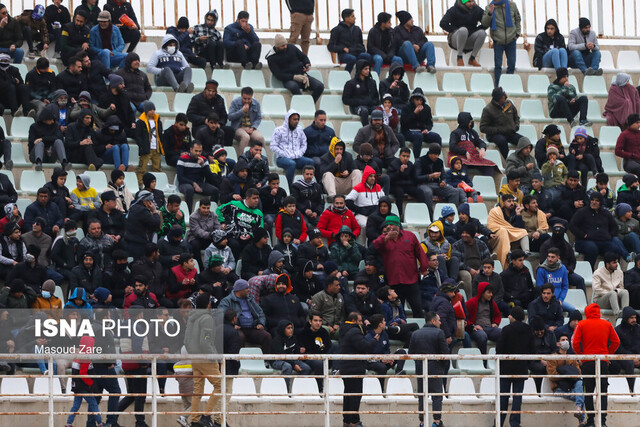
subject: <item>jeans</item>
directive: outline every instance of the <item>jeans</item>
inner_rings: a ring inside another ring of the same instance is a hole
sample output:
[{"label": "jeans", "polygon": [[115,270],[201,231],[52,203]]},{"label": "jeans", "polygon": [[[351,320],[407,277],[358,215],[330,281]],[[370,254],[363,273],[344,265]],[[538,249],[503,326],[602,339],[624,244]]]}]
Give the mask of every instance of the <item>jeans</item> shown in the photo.
[{"label": "jeans", "polygon": [[296,169],[301,170],[305,166],[309,165],[313,166],[314,164],[313,160],[309,158],[305,157],[301,157],[296,159],[291,159],[284,157],[278,157],[276,161],[277,166],[283,168],[285,171],[285,173],[289,186],[293,185],[294,175]]},{"label": "jeans", "polygon": [[[373,65],[374,63],[373,70],[379,75],[380,75],[382,66],[384,62],[384,61],[381,55],[373,55]],[[401,57],[397,56],[394,56],[391,61],[391,63],[397,63],[401,65],[403,65],[403,61]]]},{"label": "jeans", "polygon": [[416,54],[412,43],[407,40],[400,46],[398,53],[405,63],[410,63],[414,71],[426,58],[426,66],[435,66],[435,49],[432,42],[425,42]]},{"label": "jeans", "polygon": [[[587,378],[587,375],[591,376],[595,374],[595,361],[583,361],[581,371],[584,376],[583,383],[586,394],[584,397],[586,412],[593,412],[594,408],[593,395],[590,394],[595,392],[596,379],[595,377]],[[601,408],[602,412],[601,420],[603,424],[606,422],[608,402],[606,393],[608,392],[608,381],[607,377],[609,369],[609,363],[601,360],[600,365],[601,382],[600,387]],[[595,413],[589,413],[587,416],[587,423],[595,421]]]},{"label": "jeans", "polygon": [[[286,361],[279,360],[271,362],[272,368],[281,371],[283,375],[292,375],[293,370],[295,365],[300,366],[301,370],[298,375],[308,375],[312,373],[312,369],[307,363],[299,361]],[[284,378],[288,388],[290,386],[291,378]]]},{"label": "jeans", "polygon": [[[554,394],[559,395],[564,398],[575,402],[576,406],[584,410],[585,406],[585,397],[583,393],[583,381],[579,379],[571,390],[563,390],[557,387]],[[583,422],[585,418],[585,414],[581,414],[580,420],[578,421]],[[576,395],[566,395],[563,393],[576,393]]]},{"label": "jeans", "polygon": [[611,251],[626,259],[628,253],[621,240],[615,237],[611,241],[606,241],[577,240],[575,243],[575,250],[578,252],[583,254],[586,261],[589,261],[593,270],[598,255],[604,255],[605,252]]},{"label": "jeans", "polygon": [[186,67],[176,74],[169,67],[165,67],[159,74],[155,76],[155,82],[157,86],[171,86],[176,92],[181,84],[188,85],[191,83],[192,75],[192,71],[191,67]]},{"label": "jeans", "polygon": [[470,332],[471,340],[475,341],[482,354],[486,354],[487,350],[487,342],[489,339],[495,342],[497,342],[500,337],[501,333],[501,328],[497,327],[488,327],[476,330]]},{"label": "jeans", "polygon": [[514,393],[512,401],[512,413],[509,419],[509,426],[520,426],[521,414],[517,413],[521,411],[522,401],[522,395],[514,395],[523,393],[525,379],[523,378],[514,379],[506,378],[501,378],[499,383],[500,387],[500,405],[501,411],[500,420],[501,418],[500,426],[503,426],[508,412],[509,394],[511,390]]},{"label": "jeans", "polygon": [[99,414],[93,415],[88,415],[87,421],[87,425],[101,424],[101,416],[99,413],[99,409],[98,405],[96,401],[96,397],[92,396],[75,395],[70,413],[67,418],[66,424],[70,425],[73,424],[75,418],[75,414],[80,408],[83,398],[88,403],[88,412],[96,412]]},{"label": "jeans", "polygon": [[[95,380],[97,387],[100,391],[105,390],[111,395],[108,398],[108,406],[107,408],[108,412],[117,412],[120,397],[116,395],[121,394],[121,390],[117,378],[96,378]],[[95,370],[96,375],[116,375],[116,372],[114,368],[103,368],[97,367]],[[106,423],[117,424],[118,415],[114,414],[108,414],[106,417]],[[96,396],[96,402],[98,406],[101,400],[101,396]]]},{"label": "jeans", "polygon": [[627,249],[631,252],[633,252],[640,253],[640,237],[634,232],[630,232],[630,233],[626,235],[623,241],[624,244]]},{"label": "jeans", "polygon": [[310,91],[315,102],[317,102],[324,90],[324,84],[320,81],[310,76],[307,76],[309,80],[309,86],[305,89],[302,83],[300,83],[294,80],[291,80],[283,82],[284,87],[288,89],[293,95],[298,95],[302,94],[302,90]]},{"label": "jeans", "polygon": [[363,59],[370,63],[372,62],[372,58],[369,53],[363,52],[356,57],[355,55],[348,53],[342,53],[338,55],[339,62],[345,64],[345,71],[351,72],[357,60]]},{"label": "jeans", "polygon": [[581,72],[585,73],[588,67],[589,67],[595,70],[599,69],[601,58],[601,54],[600,50],[597,50],[590,52],[586,50],[584,51],[574,50],[569,53],[568,63],[571,68],[578,68]]},{"label": "jeans", "polygon": [[559,97],[550,113],[550,118],[565,118],[571,124],[576,116],[579,112],[579,119],[581,124],[587,120],[588,98],[585,96],[581,96],[576,98],[574,103],[570,103],[568,99],[564,97]]},{"label": "jeans", "polygon": [[553,67],[554,69],[563,68],[567,68],[568,62],[568,56],[567,52],[565,48],[553,48],[548,51],[543,55],[542,62],[542,66],[545,68],[549,68]]},{"label": "jeans", "polygon": [[499,87],[499,82],[502,72],[502,62],[503,54],[506,54],[507,60],[507,74],[513,74],[515,70],[516,60],[516,41],[514,40],[506,45],[500,44],[494,44],[494,66],[495,64],[494,75],[495,87]]},{"label": "jeans", "polygon": [[508,157],[509,149],[509,144],[516,145],[521,137],[523,136],[517,133],[510,135],[494,134],[496,135],[487,135],[487,140],[497,145],[500,152],[503,158],[505,159]]},{"label": "jeans", "polygon": [[96,54],[100,55],[101,58],[106,60],[106,62],[103,61],[104,66],[109,69],[114,68],[119,68],[123,66],[127,54],[126,53],[110,51],[106,49],[95,49]]},{"label": "jeans", "polygon": [[403,135],[407,141],[412,143],[414,156],[417,160],[420,157],[422,149],[423,143],[425,143],[428,145],[432,143],[437,143],[438,145],[442,145],[442,139],[440,135],[434,132],[430,132],[423,134],[422,132],[410,130],[404,130]]},{"label": "jeans", "polygon": [[25,53],[23,49],[19,48],[16,47],[14,51],[12,53],[9,48],[0,48],[0,53],[5,53],[10,55],[13,59],[13,63],[20,64],[22,61]]},{"label": "jeans", "polygon": [[109,149],[104,152],[102,156],[102,160],[106,163],[113,163],[117,170],[122,163],[125,167],[125,168],[129,166],[129,146],[125,143],[126,144],[115,145]]}]

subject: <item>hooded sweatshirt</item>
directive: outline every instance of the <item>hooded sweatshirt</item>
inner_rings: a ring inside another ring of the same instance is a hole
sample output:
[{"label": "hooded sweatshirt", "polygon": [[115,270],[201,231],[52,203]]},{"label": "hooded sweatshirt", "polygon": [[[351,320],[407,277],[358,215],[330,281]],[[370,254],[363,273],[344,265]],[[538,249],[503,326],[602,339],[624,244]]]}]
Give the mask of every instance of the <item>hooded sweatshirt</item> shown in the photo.
[{"label": "hooded sweatshirt", "polygon": [[[218,13],[215,9],[206,13],[203,20],[203,24],[199,24],[194,26],[193,34],[191,35],[194,51],[197,55],[201,55],[209,41],[217,42],[221,40],[222,36],[216,28],[216,25],[218,21]],[[206,25],[206,19],[210,15],[214,21],[214,25],[210,27]],[[198,38],[202,36],[206,36],[209,38],[203,41]]]},{"label": "hooded sweatshirt", "polygon": [[[576,354],[583,354],[587,355],[592,354],[614,354],[620,344],[620,340],[613,326],[609,321],[600,318],[600,308],[597,304],[593,303],[585,308],[586,319],[579,322],[574,332],[572,339],[572,348]],[[589,360],[582,360],[584,362]]]},{"label": "hooded sweatshirt", "polygon": [[323,237],[328,240],[328,245],[331,245],[337,236],[337,234],[343,225],[347,225],[352,231],[357,238],[361,232],[361,228],[357,221],[353,212],[346,207],[341,211],[336,210],[332,205],[323,212],[318,221],[317,227],[321,232]]},{"label": "hooded sweatshirt", "polygon": [[341,144],[344,150],[346,144],[337,137],[333,137],[330,142],[327,152],[320,157],[321,165],[320,170],[320,174],[323,175],[328,172],[337,177],[342,177],[341,173],[345,171],[351,173],[354,168],[354,163],[352,154],[343,150],[341,162],[337,163],[335,161],[335,149],[336,145]]},{"label": "hooded sweatshirt", "polygon": [[623,308],[622,315],[622,322],[615,329],[615,330],[619,337],[621,342],[620,346],[617,351],[617,354],[640,354],[640,325],[636,323],[633,326],[628,323],[628,319],[632,316],[638,316],[637,311],[632,307],[628,306]]},{"label": "hooded sweatshirt", "polygon": [[81,174],[77,176],[82,182],[86,190],[79,190],[76,186],[69,194],[75,209],[81,211],[88,211],[101,208],[101,201],[96,190],[90,186],[91,182],[90,176],[86,174]]},{"label": "hooded sweatshirt", "polygon": [[[466,305],[467,307],[467,325],[466,327],[467,331],[471,331],[475,325],[478,311],[478,307],[481,302],[481,298],[486,288],[490,284],[486,283],[480,283],[478,287],[478,294],[467,301]],[[489,307],[489,318],[491,323],[500,324],[501,318],[501,313],[493,297],[488,301]]]},{"label": "hooded sweatshirt", "polygon": [[428,230],[425,234],[425,239],[423,240],[421,245],[426,255],[427,254],[434,254],[443,255],[450,258],[452,249],[450,243],[446,240],[444,232],[444,227],[441,221],[435,221],[429,225],[428,229],[433,226],[437,226],[440,231],[440,238],[436,241],[431,240],[429,237]]},{"label": "hooded sweatshirt", "polygon": [[[392,105],[397,108],[401,108],[409,102],[410,92],[407,83],[403,82],[404,72],[404,67],[396,62],[390,64],[388,75],[386,79],[380,81],[379,90],[380,97],[382,97],[386,94],[390,94],[392,97]],[[390,87],[394,80],[393,75],[400,73],[400,77],[397,81],[397,87],[393,89]],[[370,42],[368,40],[368,47]]]},{"label": "hooded sweatshirt", "polygon": [[[507,174],[512,170],[519,172],[520,178],[521,186],[529,187],[531,183],[531,174],[536,172],[540,173],[540,169],[538,167],[534,156],[530,152],[526,157],[521,155],[522,150],[529,146],[533,152],[533,146],[529,139],[525,137],[519,139],[515,152],[508,156],[506,163],[505,173]],[[533,166],[530,170],[525,166],[531,162]]]},{"label": "hooded sweatshirt", "polygon": [[552,283],[555,287],[554,296],[560,301],[564,301],[566,297],[569,286],[568,277],[568,272],[565,266],[559,261],[552,265],[546,259],[545,262],[538,268],[536,276],[536,285],[540,287],[547,283]]},{"label": "hooded sweatshirt", "polygon": [[[160,74],[163,68],[168,67],[172,70],[174,74],[177,74],[189,65],[183,54],[179,50],[180,46],[178,41],[172,34],[167,34],[163,37],[162,44],[162,48],[153,53],[147,64],[147,71],[156,75]],[[172,55],[167,51],[166,46],[171,41],[177,43],[176,51]]]},{"label": "hooded sweatshirt", "polygon": [[[271,354],[300,354],[300,348],[297,342],[295,334],[289,337],[285,336],[285,330],[289,325],[293,325],[293,323],[287,320],[281,320],[277,325],[275,336],[271,344]],[[295,364],[295,361],[290,361],[287,363]]]},{"label": "hooded sweatshirt", "polygon": [[292,129],[289,124],[290,117],[295,114],[299,116],[299,113],[292,109],[290,109],[285,116],[283,124],[274,131],[270,145],[271,150],[279,157],[291,159],[297,159],[304,156],[307,145],[306,136],[301,126],[297,124],[296,128]]},{"label": "hooded sweatshirt", "polygon": [[364,60],[357,60],[355,67],[355,71],[354,78],[350,80],[345,84],[342,97],[342,103],[354,108],[360,106],[372,107],[379,104],[379,96],[375,81],[370,75],[363,79],[359,76],[363,68],[370,65],[368,61]]},{"label": "hooded sweatshirt", "polygon": [[[418,87],[414,89],[409,100],[409,103],[402,109],[401,120],[401,126],[404,133],[411,130],[417,130],[421,131],[426,129],[430,131],[433,127],[433,123],[432,112],[427,100],[423,93],[422,89]],[[414,113],[416,107],[414,103],[414,98],[419,98],[423,100],[423,109],[417,114]]]},{"label": "hooded sweatshirt", "polygon": [[[534,49],[533,66],[541,70],[543,66],[542,61],[543,56],[550,50],[555,48],[556,49],[566,48],[565,40],[563,36],[559,31],[558,25],[555,19],[550,19],[544,24],[545,31],[538,34],[535,40]],[[546,30],[548,26],[555,26],[555,31],[553,39],[547,35]]]},{"label": "hooded sweatshirt", "polygon": [[365,183],[370,175],[376,176],[375,171],[370,166],[366,166],[363,175],[361,183],[357,184],[346,197],[347,206],[356,214],[367,216],[376,212],[378,208],[378,204],[381,198],[385,195],[380,185],[376,182],[372,185]]}]

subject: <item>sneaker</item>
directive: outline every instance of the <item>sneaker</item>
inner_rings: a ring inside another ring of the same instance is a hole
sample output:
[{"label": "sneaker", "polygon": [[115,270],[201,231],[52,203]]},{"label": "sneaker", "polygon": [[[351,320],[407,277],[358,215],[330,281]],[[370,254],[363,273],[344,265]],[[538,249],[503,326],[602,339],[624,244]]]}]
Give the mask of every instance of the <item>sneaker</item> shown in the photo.
[{"label": "sneaker", "polygon": [[10,160],[8,161],[7,161],[4,167],[5,167],[5,170],[11,171],[13,167],[13,162],[14,161]]},{"label": "sneaker", "polygon": [[426,71],[427,70],[425,66],[419,66],[417,67],[416,67],[414,71],[416,72],[414,73],[421,73]]},{"label": "sneaker", "polygon": [[28,58],[34,58],[36,57],[38,52],[37,51],[36,49],[30,49],[27,55]]},{"label": "sneaker", "polygon": [[92,162],[90,165],[89,163],[87,170],[90,171],[96,171],[96,167]]},{"label": "sneaker", "polygon": [[429,72],[431,74],[435,74],[436,72],[436,68],[433,66],[429,65],[428,67],[427,65],[427,72]]},{"label": "sneaker", "polygon": [[593,68],[588,68],[585,72],[584,74],[587,76],[595,75],[596,74],[596,70],[592,69]]},{"label": "sneaker", "polygon": [[573,128],[577,126],[578,126],[579,122],[577,120],[573,120],[572,122],[571,120],[570,127]]},{"label": "sneaker", "polygon": [[187,93],[192,93],[194,90],[194,85],[193,83],[189,83],[185,91]]},{"label": "sneaker", "polygon": [[406,371],[404,370],[400,370],[402,371],[396,372],[397,377],[398,376],[407,375]]},{"label": "sneaker", "polygon": [[61,59],[61,52],[55,51],[57,52],[54,52],[53,58],[56,59]]},{"label": "sneaker", "polygon": [[187,88],[187,84],[185,82],[181,82],[176,92],[181,93],[185,93]]},{"label": "sneaker", "polygon": [[42,165],[42,161],[36,161],[35,170],[38,171],[42,171],[43,167]]},{"label": "sneaker", "polygon": [[32,109],[28,112],[27,117],[30,117],[34,119],[36,118],[36,110],[34,109]]},{"label": "sneaker", "polygon": [[72,165],[69,161],[65,160],[61,163],[62,168],[66,171],[69,171],[71,169]]},{"label": "sneaker", "polygon": [[189,427],[188,419],[187,416],[183,415],[177,419],[177,423],[183,427]]},{"label": "sneaker", "polygon": [[253,68],[256,70],[261,70],[263,65],[262,64],[261,62],[256,62],[258,63],[255,63]]},{"label": "sneaker", "polygon": [[242,65],[244,69],[245,69],[249,70],[253,68],[253,64],[249,62],[246,63]]},{"label": "sneaker", "polygon": [[592,122],[587,120],[588,121],[582,121],[580,122],[580,126],[588,127],[592,126],[593,123]]},{"label": "sneaker", "polygon": [[[594,75],[599,76],[601,76],[603,73],[603,69],[599,68],[598,69],[594,71]],[[603,422],[602,427],[606,427],[606,426]]]},{"label": "sneaker", "polygon": [[475,58],[473,60],[469,60],[468,65],[475,67],[481,67],[481,63],[480,65]]},{"label": "sneaker", "polygon": [[457,60],[457,66],[462,67],[464,66],[464,61],[462,57],[458,57]]}]

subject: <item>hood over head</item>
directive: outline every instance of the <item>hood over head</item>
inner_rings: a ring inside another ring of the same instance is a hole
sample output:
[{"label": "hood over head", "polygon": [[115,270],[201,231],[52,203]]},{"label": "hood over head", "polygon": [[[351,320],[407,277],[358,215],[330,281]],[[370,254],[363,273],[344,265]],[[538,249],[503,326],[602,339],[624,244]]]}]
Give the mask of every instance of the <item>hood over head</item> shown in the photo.
[{"label": "hood over head", "polygon": [[214,22],[214,26],[216,25],[219,17],[216,9],[214,9],[207,12],[204,17],[204,21],[206,22],[206,18],[209,16],[211,16],[213,18]]},{"label": "hood over head", "polygon": [[292,325],[294,323],[288,320],[284,319],[280,320],[278,324],[276,329],[277,335],[284,339],[285,336],[285,330],[287,326]]},{"label": "hood over head", "polygon": [[370,62],[366,60],[362,59],[361,59],[357,61],[355,67],[355,76],[358,78],[362,70],[365,66],[369,66],[370,68]]},{"label": "hood over head", "polygon": [[469,123],[474,120],[471,114],[472,113],[464,112],[460,112],[458,115],[457,119],[459,127],[466,129],[468,129]]},{"label": "hood over head", "polygon": [[86,304],[87,302],[87,297],[85,289],[81,287],[76,287],[74,289],[69,297],[69,301],[80,297]]},{"label": "hood over head", "polygon": [[334,158],[335,158],[335,154],[334,150],[337,145],[341,145],[343,148],[343,150],[347,148],[345,144],[342,140],[337,137],[333,137],[330,142],[329,149],[329,151]]},{"label": "hood over head", "polygon": [[165,49],[167,44],[172,41],[176,42],[177,46],[177,48],[176,52],[180,49],[180,45],[179,42],[173,35],[169,34],[165,34],[165,35],[162,40],[162,49]]},{"label": "hood over head", "polygon": [[62,97],[63,96],[67,96],[68,99],[68,93],[63,89],[58,89],[54,91],[51,97],[52,104],[53,103],[57,103],[58,98]]},{"label": "hood over head", "polygon": [[585,314],[587,319],[599,319],[601,316],[601,311],[599,305],[595,303],[593,303],[588,305],[585,309]]},{"label": "hood over head", "polygon": [[438,228],[440,232],[440,237],[437,242],[440,243],[444,242],[445,239],[444,234],[444,230],[442,222],[438,220],[431,223],[427,229],[426,233],[425,231],[425,236],[428,240],[429,236],[429,230],[434,226]]},{"label": "hood over head", "polygon": [[281,274],[277,276],[275,280],[275,284],[276,283],[283,280],[279,280],[282,278],[282,279],[286,279],[287,284],[287,288],[285,292],[285,294],[287,294],[291,292],[293,288],[292,287],[291,280],[288,274]]},{"label": "hood over head", "polygon": [[427,105],[427,100],[421,88],[417,87],[419,88],[415,88],[411,94],[409,102],[413,102],[414,98],[418,97],[422,99],[424,103],[424,105]]},{"label": "hood over head", "polygon": [[[292,109],[289,109],[286,114],[284,119],[283,126],[284,127],[289,128],[289,120],[291,116],[295,114],[296,116],[297,114],[300,119],[300,115],[296,110]],[[298,124],[298,128],[300,125],[301,124]]]},{"label": "hood over head", "polygon": [[78,117],[77,122],[82,124],[84,117],[88,115],[91,116],[91,122],[90,126],[92,126],[93,122],[93,117],[90,110],[87,108],[82,108]]},{"label": "hood over head", "polygon": [[552,18],[548,20],[547,20],[544,27],[546,33],[546,27],[551,26],[551,25],[555,27],[556,33],[554,34],[558,34],[559,32],[559,28],[556,20]]},{"label": "hood over head", "polygon": [[629,74],[620,72],[622,73],[617,74],[613,83],[616,86],[622,87],[629,83],[631,77]]},{"label": "hood over head", "polygon": [[275,264],[276,263],[280,261],[284,261],[284,256],[281,252],[277,250],[274,250],[269,254],[268,259],[268,265],[270,269],[274,269],[273,268]]},{"label": "hood over head", "polygon": [[90,176],[87,174],[81,174],[77,176],[82,182],[86,190],[90,188],[91,180]]},{"label": "hood over head", "polygon": [[338,238],[340,234],[345,233],[346,233],[350,235],[352,239],[355,239],[355,236],[352,231],[350,227],[346,225],[342,225],[339,230],[337,234],[336,233],[336,238]]},{"label": "hood over head", "polygon": [[518,156],[525,147],[529,146],[532,150],[533,149],[533,145],[527,137],[521,137],[518,141],[518,143],[515,151]]},{"label": "hood over head", "polygon": [[140,58],[138,54],[134,52],[129,52],[125,58],[125,68],[130,70],[132,62],[136,61],[137,59],[139,62]]},{"label": "hood over head", "polygon": [[389,68],[388,74],[388,78],[392,78],[393,74],[396,73],[401,73],[400,80],[402,80],[405,74],[404,67],[396,62],[392,62]]},{"label": "hood over head", "polygon": [[623,308],[622,313],[622,320],[623,324],[627,322],[628,319],[632,316],[638,316],[638,313],[633,307],[627,306]]},{"label": "hood over head", "polygon": [[478,285],[478,292],[477,296],[479,297],[482,296],[488,286],[490,286],[490,283],[488,282],[480,282]]}]

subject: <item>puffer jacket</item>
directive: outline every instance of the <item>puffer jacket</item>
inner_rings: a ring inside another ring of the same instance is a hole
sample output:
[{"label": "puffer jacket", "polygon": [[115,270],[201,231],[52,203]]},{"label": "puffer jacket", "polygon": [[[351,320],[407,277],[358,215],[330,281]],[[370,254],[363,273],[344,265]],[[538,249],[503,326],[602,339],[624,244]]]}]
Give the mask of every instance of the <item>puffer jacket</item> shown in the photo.
[{"label": "puffer jacket", "polygon": [[291,130],[289,124],[290,117],[295,114],[299,116],[299,113],[292,109],[290,109],[285,116],[283,124],[274,131],[270,145],[271,150],[279,157],[291,159],[297,159],[303,157],[307,146],[306,136],[303,130],[302,126],[298,125],[295,129]]},{"label": "puffer jacket", "polygon": [[126,15],[135,23],[138,28],[140,28],[136,15],[131,3],[125,1],[111,0],[107,0],[103,10],[110,12],[112,22],[120,22],[121,15]]},{"label": "puffer jacket", "polygon": [[379,96],[375,81],[370,75],[363,80],[360,78],[360,74],[363,68],[371,65],[365,60],[357,60],[355,67],[355,72],[354,77],[345,84],[342,97],[342,103],[351,107],[364,106],[371,107],[379,104]]},{"label": "puffer jacket", "polygon": [[362,258],[359,248],[355,241],[355,237],[347,225],[341,227],[338,234],[343,233],[348,233],[351,237],[350,243],[346,246],[343,245],[341,241],[337,240],[330,245],[330,258],[336,262],[339,272],[346,271],[351,275],[354,275],[358,272],[359,264]]},{"label": "puffer jacket", "polygon": [[50,69],[45,72],[42,72],[35,67],[30,71],[28,72],[25,78],[25,83],[29,92],[29,98],[32,99],[43,100],[49,98],[58,87],[56,79],[55,73]]},{"label": "puffer jacket", "polygon": [[[490,31],[490,36],[493,40],[494,44],[498,44],[505,45],[518,38],[522,34],[521,27],[521,16],[515,1],[509,1],[511,13],[511,18],[513,23],[513,27],[506,27],[506,6],[496,7],[493,13],[496,14],[496,29]],[[486,28],[490,28],[492,24],[492,14],[489,14],[489,5],[485,8],[485,12],[482,17],[481,24]]]},{"label": "puffer jacket", "polygon": [[[408,105],[403,108],[401,116],[401,126],[404,132],[415,129],[420,130],[431,130],[433,127],[433,121],[431,109],[421,88],[415,88],[411,95]],[[417,114],[414,113],[415,107],[413,100],[415,98],[421,98],[423,101],[423,109]]]}]

